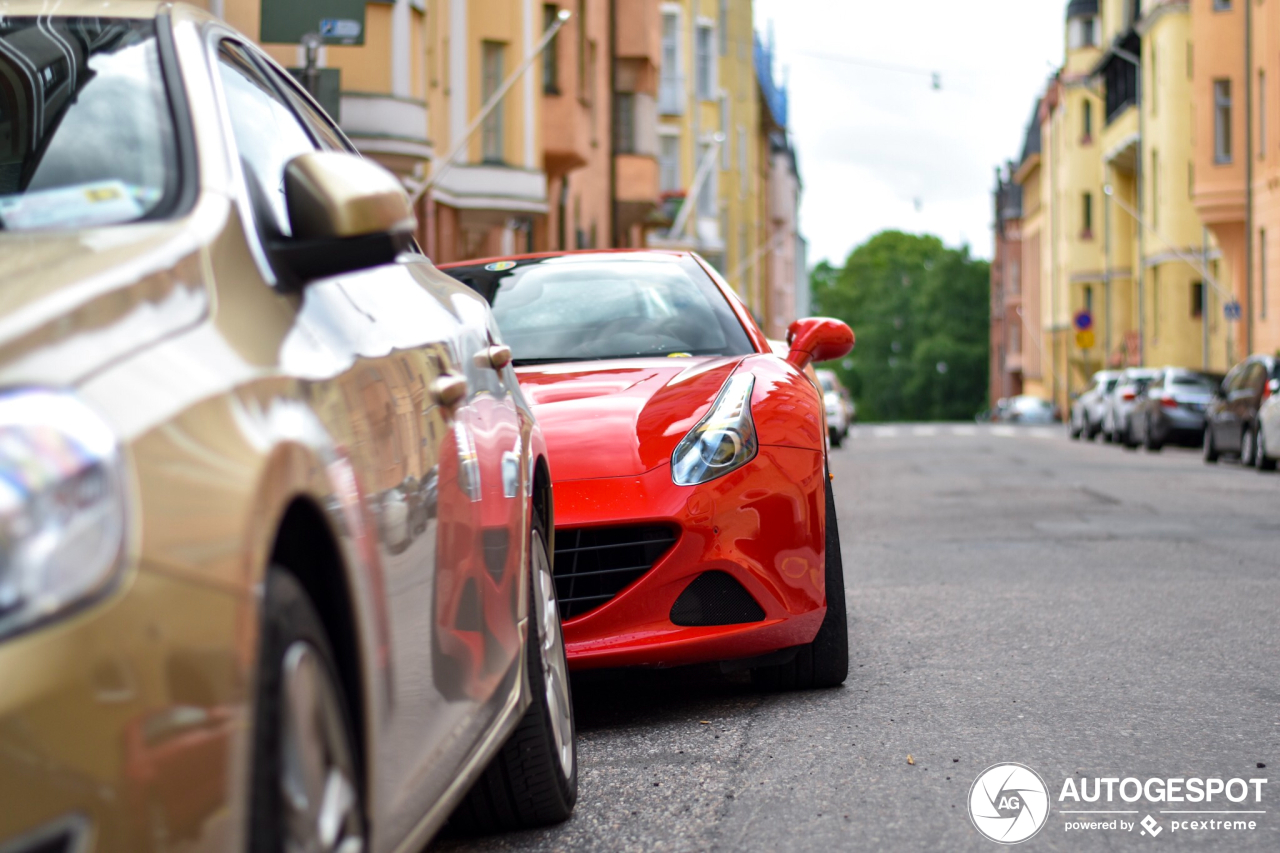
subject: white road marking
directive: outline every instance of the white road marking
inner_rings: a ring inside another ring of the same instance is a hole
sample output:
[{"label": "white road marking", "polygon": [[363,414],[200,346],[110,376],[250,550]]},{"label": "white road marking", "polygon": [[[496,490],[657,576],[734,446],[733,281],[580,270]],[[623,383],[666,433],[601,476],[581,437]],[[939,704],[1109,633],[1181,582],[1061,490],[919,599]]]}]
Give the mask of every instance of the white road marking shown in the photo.
[{"label": "white road marking", "polygon": [[882,438],[890,438],[898,436],[899,431],[897,427],[874,427],[872,433],[875,437]]},{"label": "white road marking", "polygon": [[919,437],[928,437],[937,435],[938,431],[936,428],[927,426],[921,426],[912,428],[912,435]]}]

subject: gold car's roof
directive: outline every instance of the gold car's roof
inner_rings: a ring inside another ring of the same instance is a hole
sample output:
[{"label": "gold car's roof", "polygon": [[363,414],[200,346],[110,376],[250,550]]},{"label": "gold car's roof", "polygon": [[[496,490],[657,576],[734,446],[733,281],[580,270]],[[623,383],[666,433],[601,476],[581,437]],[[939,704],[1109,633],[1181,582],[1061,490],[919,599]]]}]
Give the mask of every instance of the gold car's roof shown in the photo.
[{"label": "gold car's roof", "polygon": [[155,17],[161,11],[174,5],[169,2],[157,2],[153,0],[0,0],[0,16],[18,17],[41,16],[68,17],[95,17],[143,19]]}]

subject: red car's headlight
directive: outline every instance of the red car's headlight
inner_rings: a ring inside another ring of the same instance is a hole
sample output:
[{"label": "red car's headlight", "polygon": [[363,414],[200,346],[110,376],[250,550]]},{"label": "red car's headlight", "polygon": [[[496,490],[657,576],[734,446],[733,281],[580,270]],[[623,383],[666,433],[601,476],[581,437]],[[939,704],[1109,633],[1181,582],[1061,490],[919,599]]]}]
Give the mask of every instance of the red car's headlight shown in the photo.
[{"label": "red car's headlight", "polygon": [[709,412],[678,444],[672,455],[672,475],[675,485],[695,485],[709,481],[732,471],[751,461],[756,455],[758,448],[750,404],[754,381],[752,375],[734,375],[726,382]]}]

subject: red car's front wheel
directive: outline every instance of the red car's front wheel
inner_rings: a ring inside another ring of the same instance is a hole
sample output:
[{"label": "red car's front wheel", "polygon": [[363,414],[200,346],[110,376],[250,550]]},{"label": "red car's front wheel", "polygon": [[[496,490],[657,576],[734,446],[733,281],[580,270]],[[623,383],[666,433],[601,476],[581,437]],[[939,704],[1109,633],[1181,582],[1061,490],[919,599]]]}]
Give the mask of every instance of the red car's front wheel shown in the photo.
[{"label": "red car's front wheel", "polygon": [[848,672],[848,638],[845,590],[840,543],[833,492],[829,475],[825,487],[826,510],[825,533],[825,586],[827,610],[818,632],[813,641],[798,648],[794,657],[785,663],[757,667],[752,672],[753,683],[768,690],[807,689],[838,686],[846,680]]}]

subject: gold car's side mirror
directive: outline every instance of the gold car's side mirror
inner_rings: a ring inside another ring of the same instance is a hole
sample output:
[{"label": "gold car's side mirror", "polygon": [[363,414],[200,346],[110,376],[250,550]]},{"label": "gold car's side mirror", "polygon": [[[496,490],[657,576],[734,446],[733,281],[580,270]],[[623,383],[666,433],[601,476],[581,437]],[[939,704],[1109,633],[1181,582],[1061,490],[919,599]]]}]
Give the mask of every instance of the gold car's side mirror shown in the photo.
[{"label": "gold car's side mirror", "polygon": [[284,190],[292,234],[272,247],[297,286],[317,278],[390,263],[411,244],[417,223],[407,195],[397,178],[381,166],[353,154],[338,152],[311,152],[294,157],[285,167]]}]

